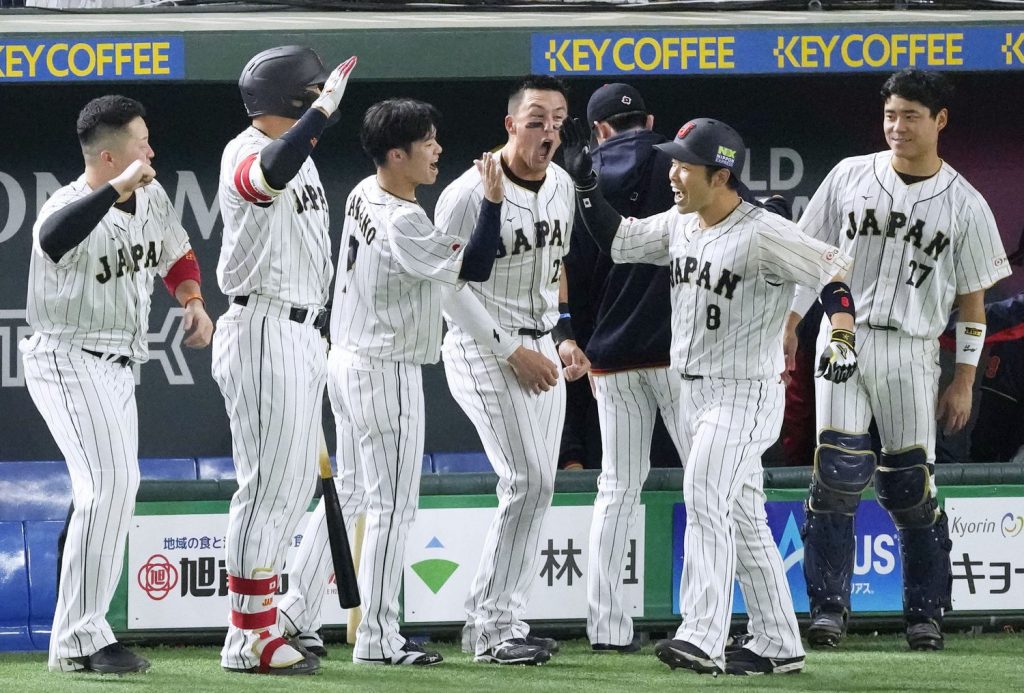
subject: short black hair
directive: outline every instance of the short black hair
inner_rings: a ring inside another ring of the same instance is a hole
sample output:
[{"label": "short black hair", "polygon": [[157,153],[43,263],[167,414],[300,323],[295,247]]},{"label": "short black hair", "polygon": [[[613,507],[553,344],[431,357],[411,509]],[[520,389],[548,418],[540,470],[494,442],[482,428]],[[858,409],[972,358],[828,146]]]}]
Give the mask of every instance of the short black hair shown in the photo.
[{"label": "short black hair", "polygon": [[884,84],[881,90],[882,97],[887,100],[892,96],[897,96],[906,100],[915,101],[924,105],[929,109],[930,116],[934,118],[942,109],[948,108],[953,96],[954,89],[952,84],[946,76],[938,72],[930,72],[914,69],[905,69],[891,75]]},{"label": "short black hair", "polygon": [[85,105],[80,112],[77,120],[77,131],[80,143],[84,149],[91,145],[101,138],[121,129],[136,118],[147,116],[144,106],[136,100],[120,95],[106,95],[92,100]]},{"label": "short black hair", "polygon": [[713,177],[718,171],[725,170],[730,172],[730,175],[727,181],[727,187],[732,190],[738,190],[740,182],[737,174],[725,167],[713,166],[705,166],[705,175],[707,183],[710,184]]},{"label": "short black hair", "polygon": [[645,127],[647,122],[648,114],[642,111],[632,111],[608,117],[605,122],[617,133]]},{"label": "short black hair", "polygon": [[508,114],[512,114],[517,109],[525,91],[531,89],[535,90],[556,91],[568,100],[568,94],[569,90],[567,84],[561,79],[547,75],[530,74],[520,79],[509,93],[508,104]]},{"label": "short black hair", "polygon": [[364,114],[360,136],[360,140],[363,148],[377,166],[382,166],[386,163],[388,150],[400,148],[408,152],[412,144],[428,137],[437,130],[440,119],[440,112],[431,104],[408,98],[392,98],[373,104]]}]

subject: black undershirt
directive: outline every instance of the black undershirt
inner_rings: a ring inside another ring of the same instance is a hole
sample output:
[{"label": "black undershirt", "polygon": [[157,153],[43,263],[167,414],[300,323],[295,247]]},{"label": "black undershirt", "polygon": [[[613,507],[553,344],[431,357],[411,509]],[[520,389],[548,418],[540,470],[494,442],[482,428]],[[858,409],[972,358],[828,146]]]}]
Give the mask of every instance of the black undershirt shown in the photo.
[{"label": "black undershirt", "polygon": [[912,185],[929,179],[937,175],[938,171],[936,173],[924,176],[917,176],[903,173],[897,170],[896,171],[897,174],[906,185]]},{"label": "black undershirt", "polygon": [[539,180],[527,180],[520,178],[514,174],[502,156],[501,156],[501,163],[505,176],[513,183],[534,193],[538,193],[546,178],[546,175]]}]

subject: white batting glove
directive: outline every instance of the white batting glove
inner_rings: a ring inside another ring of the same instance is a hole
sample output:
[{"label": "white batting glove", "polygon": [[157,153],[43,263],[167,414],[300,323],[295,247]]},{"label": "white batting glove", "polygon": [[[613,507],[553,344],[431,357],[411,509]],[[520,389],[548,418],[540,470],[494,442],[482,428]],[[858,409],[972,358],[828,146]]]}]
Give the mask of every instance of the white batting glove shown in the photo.
[{"label": "white batting glove", "polygon": [[346,87],[350,75],[357,63],[357,57],[353,56],[336,67],[326,81],[321,93],[311,106],[322,111],[330,118],[338,108]]},{"label": "white batting glove", "polygon": [[854,334],[848,330],[833,327],[830,337],[830,341],[823,351],[820,357],[816,377],[822,377],[838,384],[843,383],[851,377],[857,368]]}]

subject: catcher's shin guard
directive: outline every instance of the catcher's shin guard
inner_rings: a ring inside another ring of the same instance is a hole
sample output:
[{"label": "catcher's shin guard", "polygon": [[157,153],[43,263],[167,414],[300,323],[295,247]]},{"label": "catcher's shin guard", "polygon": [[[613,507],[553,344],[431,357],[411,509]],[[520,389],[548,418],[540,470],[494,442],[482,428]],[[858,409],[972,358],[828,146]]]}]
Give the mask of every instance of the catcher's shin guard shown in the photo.
[{"label": "catcher's shin guard", "polygon": [[818,513],[805,506],[806,519],[801,531],[804,544],[804,557],[803,566],[811,612],[818,610],[841,612],[850,610],[850,595],[855,553],[854,517],[837,513]]},{"label": "catcher's shin guard", "polygon": [[950,553],[952,543],[949,536],[948,519],[945,513],[940,510],[935,521],[931,526],[899,529],[903,568],[904,602],[904,615],[908,625],[933,621],[940,625],[944,611],[951,608],[951,595],[952,579]]},{"label": "catcher's shin guard", "polygon": [[801,532],[804,542],[804,570],[812,613],[821,610],[841,613],[849,610],[851,583],[855,555],[854,516],[863,490],[870,482],[875,469],[875,455],[870,451],[871,442],[868,433],[854,434],[824,428],[819,435],[819,441],[808,499],[805,505],[806,519]]}]

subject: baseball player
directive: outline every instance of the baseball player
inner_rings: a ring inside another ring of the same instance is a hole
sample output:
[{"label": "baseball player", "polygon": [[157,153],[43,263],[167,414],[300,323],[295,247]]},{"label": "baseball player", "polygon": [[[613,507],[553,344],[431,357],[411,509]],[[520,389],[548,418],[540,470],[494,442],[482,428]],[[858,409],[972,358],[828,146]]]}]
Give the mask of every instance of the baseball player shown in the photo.
[{"label": "baseball player", "polygon": [[[704,673],[757,674],[799,672],[804,666],[804,654],[782,561],[766,522],[760,456],[779,436],[784,390],[779,374],[783,371],[782,328],[795,283],[821,290],[834,329],[818,366],[825,378],[844,380],[857,366],[852,340],[853,306],[841,277],[850,259],[834,247],[802,235],[792,223],[740,199],[736,189],[746,146],[736,131],[722,122],[701,117],[682,126],[673,142],[657,145],[674,159],[669,175],[677,206],[647,219],[623,219],[605,200],[596,182],[587,143],[590,130],[577,119],[564,129],[566,168],[576,181],[583,220],[599,245],[617,262],[644,262],[669,266],[672,306],[672,366],[680,375],[681,425],[692,442],[685,465],[684,492],[687,510],[680,603],[683,617],[674,639],[658,642],[655,654],[672,668],[683,667]],[[725,653],[734,581],[738,575],[748,607],[750,636],[743,647]]]},{"label": "baseball player", "polygon": [[[878,502],[891,513],[900,535],[907,640],[912,649],[942,649],[941,619],[951,597],[950,543],[946,516],[937,505],[933,475],[936,416],[951,433],[962,428],[970,413],[975,372],[985,335],[984,290],[1011,272],[992,214],[982,196],[937,153],[938,138],[948,121],[949,82],[940,74],[907,69],[892,75],[883,87],[883,127],[889,151],[842,160],[826,177],[806,209],[799,225],[804,231],[854,257],[850,286],[859,310],[856,332],[862,371],[844,385],[821,381],[815,387],[818,443],[804,529],[804,566],[813,621],[806,634],[812,647],[837,646],[847,627],[854,556],[853,517],[863,489],[874,479]],[[939,371],[937,338],[946,324],[955,295],[960,306],[955,377],[936,404]],[[798,291],[786,331],[791,334],[814,296]],[[873,416],[883,444],[877,466],[867,430]]]},{"label": "baseball player", "polygon": [[[359,579],[364,603],[352,659],[357,664],[430,665],[442,662],[442,656],[407,640],[399,633],[398,606],[406,538],[417,509],[424,442],[424,405],[421,366],[439,359],[442,333],[442,301],[447,290],[488,279],[498,251],[503,172],[497,158],[485,153],[475,164],[484,188],[476,226],[468,238],[448,235],[436,229],[416,199],[416,187],[435,183],[441,149],[436,132],[438,113],[431,105],[410,99],[390,99],[371,106],[364,116],[361,135],[363,148],[376,164],[376,174],[361,181],[348,197],[331,321],[332,346],[329,361],[329,380],[338,400],[334,410],[347,439],[357,441],[356,457],[341,463],[359,470],[343,478],[341,497],[356,511],[363,491],[343,488],[348,478],[365,490],[366,520]],[[316,562],[316,571],[299,568],[304,580],[291,589],[281,608],[297,632],[316,630],[330,559],[322,511],[316,514],[301,546],[298,563]],[[355,516],[343,506],[346,517]]]},{"label": "baseball player", "polygon": [[298,45],[266,49],[249,60],[238,83],[252,125],[227,144],[222,156],[218,195],[225,230],[217,271],[220,288],[232,300],[228,311],[219,319],[213,352],[213,374],[224,397],[231,428],[238,489],[231,501],[225,547],[231,615],[220,663],[228,671],[286,675],[315,673],[320,667],[316,656],[297,649],[281,638],[274,601],[287,546],[312,496],[316,478],[315,460],[326,365],[320,334],[331,274],[327,203],[317,170],[309,154],[339,105],[356,58],[350,58],[330,73],[314,51]]},{"label": "baseball player", "polygon": [[[593,328],[586,347],[600,417],[603,460],[590,535],[590,569],[588,573],[588,635],[595,651],[635,652],[640,649],[630,616],[623,609],[620,588],[628,538],[635,522],[642,487],[650,470],[655,423],[659,409],[673,444],[684,460],[688,448],[678,415],[679,378],[670,368],[671,307],[668,268],[647,264],[614,264],[588,234],[575,234],[566,262],[570,273],[574,334],[581,337],[575,317],[593,315]],[[599,145],[593,152],[594,167],[602,193],[616,211],[627,217],[644,218],[675,206],[671,187],[665,184],[672,164],[672,156],[654,146],[668,141],[652,130],[654,122],[639,91],[628,84],[612,83],[597,89],[588,102],[587,120]],[[788,219],[790,206],[779,197],[772,197],[768,203],[773,211]],[[761,206],[742,182],[737,189],[742,199]]]},{"label": "baseball player", "polygon": [[[476,661],[504,664],[541,664],[559,647],[553,639],[531,636],[523,617],[539,554],[539,531],[551,500],[565,405],[564,384],[554,363],[561,357],[566,379],[575,380],[586,373],[590,365],[570,335],[563,332],[558,348],[549,334],[558,323],[563,330],[569,318],[559,319],[559,299],[566,300],[562,262],[570,243],[575,203],[571,179],[551,159],[560,144],[559,128],[568,111],[564,85],[555,78],[531,75],[516,85],[509,99],[505,125],[508,138],[499,155],[504,174],[500,242],[490,279],[467,286],[501,329],[514,335],[512,344],[496,344],[494,338],[476,338],[456,320],[450,321],[443,348],[446,376],[453,395],[475,426],[498,477],[498,505],[467,600],[467,620],[463,633],[463,650],[474,652]],[[476,224],[485,184],[474,167],[452,182],[439,198],[436,214],[437,225],[446,234],[467,239]],[[506,359],[502,356],[510,345],[516,350]]]},{"label": "baseball player", "polygon": [[185,345],[198,348],[209,345],[213,327],[201,295],[199,265],[170,199],[155,178],[144,107],[134,99],[111,95],[91,100],[78,115],[77,128],[86,168],[80,178],[56,191],[43,205],[34,225],[26,319],[35,332],[21,343],[27,388],[65,458],[71,478],[74,508],[69,521],[49,650],[50,671],[90,671],[121,674],[146,671],[150,664],[117,642],[105,617],[121,574],[127,534],[139,481],[138,452],[138,421],[132,365],[149,359],[146,338],[154,276],[161,275],[167,288],[184,308]]}]

